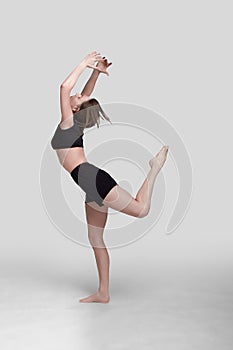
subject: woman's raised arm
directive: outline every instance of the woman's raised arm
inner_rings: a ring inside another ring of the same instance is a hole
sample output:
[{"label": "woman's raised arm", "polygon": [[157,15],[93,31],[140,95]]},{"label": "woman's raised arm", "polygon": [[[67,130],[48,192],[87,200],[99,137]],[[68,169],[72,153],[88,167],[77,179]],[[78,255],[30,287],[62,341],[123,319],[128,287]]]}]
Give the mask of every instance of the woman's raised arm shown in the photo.
[{"label": "woman's raised arm", "polygon": [[60,86],[60,96],[61,118],[61,122],[71,117],[73,114],[70,101],[70,93],[77,81],[82,72],[84,71],[86,67],[95,68],[92,66],[96,63],[95,62],[101,59],[101,56],[95,51],[87,55],[81,62],[69,75],[63,82]]},{"label": "woman's raised arm", "polygon": [[91,68],[94,68],[90,78],[89,79],[85,85],[81,93],[83,95],[90,96],[94,89],[95,85],[100,73],[103,73],[109,76],[107,69],[112,63],[108,63],[107,59],[104,57],[100,60],[98,60],[98,62],[96,66]]},{"label": "woman's raised arm", "polygon": [[101,59],[101,55],[95,51],[86,56],[74,70],[70,73],[66,79],[62,82],[61,87],[65,87],[71,91],[77,82],[77,81],[79,77],[85,69],[86,67],[95,68],[94,66],[95,62],[100,60]]}]

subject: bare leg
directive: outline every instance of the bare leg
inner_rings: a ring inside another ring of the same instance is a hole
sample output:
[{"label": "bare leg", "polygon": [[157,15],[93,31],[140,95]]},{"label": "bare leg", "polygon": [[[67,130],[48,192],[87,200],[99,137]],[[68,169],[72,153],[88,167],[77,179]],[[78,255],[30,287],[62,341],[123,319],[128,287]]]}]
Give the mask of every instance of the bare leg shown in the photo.
[{"label": "bare leg", "polygon": [[108,252],[104,243],[103,236],[104,229],[107,219],[108,212],[108,208],[104,206],[102,207],[98,206],[98,204],[94,202],[89,202],[91,203],[85,204],[86,213],[86,217],[88,225],[88,237],[93,249],[97,265],[98,272],[99,278],[99,287],[96,293],[93,294],[86,298],[80,299],[80,302],[93,302],[108,303],[110,299],[109,292],[109,267],[110,263],[109,256]]},{"label": "bare leg", "polygon": [[130,193],[118,185],[112,188],[105,198],[103,202],[106,206],[129,215],[141,218],[146,216],[149,212],[150,209],[151,199],[156,178],[166,160],[168,150],[168,146],[163,146],[159,152],[151,159],[149,163],[151,168],[147,176],[134,199]]},{"label": "bare leg", "polygon": [[108,211],[108,207],[112,208],[132,216],[143,217],[147,215],[149,211],[152,193],[153,191],[155,180],[166,159],[168,148],[164,146],[149,162],[151,168],[147,176],[139,190],[135,199],[124,189],[117,185],[108,193],[103,202],[104,206],[100,207],[97,203],[93,202],[86,204],[86,215],[88,226],[88,237],[93,248],[97,265],[99,276],[99,287],[96,293],[93,294],[88,297],[81,299],[80,302],[97,302],[106,303],[110,301],[109,292],[109,256],[103,240],[103,235],[104,229],[107,219]]}]

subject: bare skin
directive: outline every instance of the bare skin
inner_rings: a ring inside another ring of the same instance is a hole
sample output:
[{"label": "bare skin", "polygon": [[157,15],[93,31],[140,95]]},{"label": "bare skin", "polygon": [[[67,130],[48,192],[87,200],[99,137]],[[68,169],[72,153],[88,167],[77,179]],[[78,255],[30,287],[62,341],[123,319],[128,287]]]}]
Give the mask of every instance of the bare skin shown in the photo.
[{"label": "bare skin", "polygon": [[115,209],[129,215],[142,218],[149,214],[151,199],[156,177],[162,168],[167,158],[168,146],[163,146],[161,149],[149,162],[151,168],[147,176],[139,190],[135,199],[126,191],[118,185],[113,188],[104,199],[104,206],[100,207],[96,202],[90,202],[85,204],[87,224],[88,224],[88,237],[94,252],[98,270],[99,278],[99,288],[95,293],[87,297],[80,299],[80,302],[85,303],[91,302],[106,303],[110,302],[109,287],[109,257],[108,252],[104,243],[103,236],[104,228],[107,221],[108,211],[108,207]]},{"label": "bare skin", "polygon": [[[104,74],[109,76],[107,69],[111,66],[112,62],[108,62],[107,58],[103,57],[95,51],[86,56],[80,63],[68,76],[62,83],[60,87],[60,95],[61,117],[60,128],[65,130],[71,128],[73,125],[73,114],[79,110],[82,103],[88,101],[90,98],[100,74]],[[78,165],[82,163],[87,161],[83,148],[75,147],[77,148],[61,149],[56,150],[57,155],[60,163],[69,173]],[[80,93],[77,92],[75,95],[70,95],[72,90],[77,82],[78,79],[82,73],[87,67],[93,69],[93,72]]]},{"label": "bare skin", "polygon": [[109,263],[110,265],[109,255],[104,243],[103,236],[105,226],[107,221],[108,213],[108,208],[105,206],[100,207],[96,202],[90,202],[85,204],[86,216],[88,227],[88,237],[90,242],[92,246],[95,257],[98,271],[99,279],[99,287],[96,293],[93,294],[86,298],[80,299],[80,302],[94,302],[107,303],[110,301],[109,290]]},{"label": "bare skin", "polygon": [[[108,207],[131,216],[142,218],[149,214],[152,194],[156,178],[166,160],[168,149],[169,147],[165,146],[149,161],[150,169],[135,198],[132,197],[130,193],[118,185],[112,188],[103,201],[103,206],[99,206],[96,202],[90,202],[85,204],[86,216],[88,227],[88,237],[94,252],[99,276],[99,287],[97,292],[85,298],[80,299],[80,302],[92,302],[107,303],[110,301],[109,290],[109,256],[103,238],[103,234],[108,216]],[[61,129],[67,129],[73,126],[73,114],[79,110],[81,104],[89,99],[100,73],[109,75],[107,68],[113,63],[109,63],[106,58],[101,56],[96,50],[85,57],[60,85]],[[76,147],[71,149],[63,149],[57,150],[57,155],[62,166],[70,173],[77,165],[87,161],[84,151],[84,149]],[[85,68],[93,68],[92,74],[81,92],[71,96],[71,92]]]}]

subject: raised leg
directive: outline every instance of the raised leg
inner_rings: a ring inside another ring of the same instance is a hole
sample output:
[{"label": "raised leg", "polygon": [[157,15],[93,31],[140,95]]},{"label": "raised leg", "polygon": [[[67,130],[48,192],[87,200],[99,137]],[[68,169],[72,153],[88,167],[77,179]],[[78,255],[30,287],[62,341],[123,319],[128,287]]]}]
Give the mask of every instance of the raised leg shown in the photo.
[{"label": "raised leg", "polygon": [[90,202],[85,204],[86,216],[88,227],[88,237],[93,249],[96,261],[98,271],[99,279],[99,287],[96,293],[93,294],[86,298],[80,299],[80,302],[93,302],[108,303],[110,299],[109,294],[109,269],[110,261],[108,252],[104,243],[103,236],[104,228],[106,224],[107,220],[108,212],[108,208],[105,206],[100,207],[96,202]]},{"label": "raised leg", "polygon": [[131,194],[127,191],[118,185],[112,188],[105,198],[103,202],[105,206],[110,207],[115,210],[122,212],[128,215],[137,217],[141,218],[146,216],[149,212],[150,209],[151,199],[156,178],[166,160],[168,150],[168,146],[163,146],[161,149],[149,162],[151,168],[146,178],[137,193],[136,198],[133,198]]}]

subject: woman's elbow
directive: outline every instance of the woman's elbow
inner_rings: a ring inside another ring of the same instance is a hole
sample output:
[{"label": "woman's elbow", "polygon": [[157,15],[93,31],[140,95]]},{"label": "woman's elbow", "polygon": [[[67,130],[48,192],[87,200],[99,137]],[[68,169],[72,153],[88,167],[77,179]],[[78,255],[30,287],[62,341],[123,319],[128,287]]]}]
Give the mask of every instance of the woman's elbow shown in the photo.
[{"label": "woman's elbow", "polygon": [[72,88],[68,83],[64,83],[64,82],[60,85],[60,89],[61,89],[64,90],[62,89],[72,90]]}]

